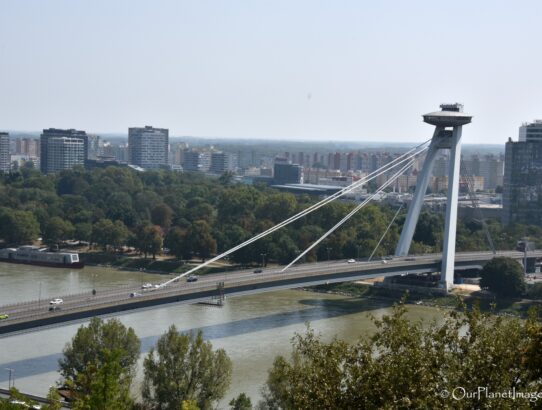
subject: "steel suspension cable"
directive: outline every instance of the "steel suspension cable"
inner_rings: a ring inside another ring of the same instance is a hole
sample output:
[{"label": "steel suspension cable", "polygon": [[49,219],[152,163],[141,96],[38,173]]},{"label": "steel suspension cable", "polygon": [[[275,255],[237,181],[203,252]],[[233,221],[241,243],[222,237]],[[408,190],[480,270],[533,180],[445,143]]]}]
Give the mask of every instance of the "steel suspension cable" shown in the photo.
[{"label": "steel suspension cable", "polygon": [[428,149],[427,143],[431,141],[430,139],[413,148],[365,177],[342,189],[336,193],[311,206],[295,215],[288,218],[284,221],[255,236],[240,244],[220,254],[171,279],[159,285],[161,287],[165,286],[206,266],[250,244],[303,217],[329,203],[343,196],[362,185],[389,171],[399,165],[410,160]]},{"label": "steel suspension cable", "polygon": [[386,235],[397,217],[402,209],[404,204],[403,202],[396,212],[388,226],[374,249],[368,259],[370,262],[372,258]]},{"label": "steel suspension cable", "polygon": [[374,193],[359,204],[349,213],[344,217],[334,226],[312,244],[285,267],[280,271],[283,272],[286,270],[326,238],[343,224],[347,221],[356,213],[379,194],[381,192],[390,185],[403,173],[415,162],[412,159],[409,163],[402,168],[387,181]]},{"label": "steel suspension cable", "polygon": [[462,158],[461,157],[461,162],[460,169],[463,169],[463,177],[465,178],[468,192],[473,207],[478,214],[485,234],[487,240],[490,248],[494,255],[496,254],[496,250],[488,227],[481,209],[479,206],[479,200],[475,192],[474,187],[474,181],[472,176],[468,170]]}]

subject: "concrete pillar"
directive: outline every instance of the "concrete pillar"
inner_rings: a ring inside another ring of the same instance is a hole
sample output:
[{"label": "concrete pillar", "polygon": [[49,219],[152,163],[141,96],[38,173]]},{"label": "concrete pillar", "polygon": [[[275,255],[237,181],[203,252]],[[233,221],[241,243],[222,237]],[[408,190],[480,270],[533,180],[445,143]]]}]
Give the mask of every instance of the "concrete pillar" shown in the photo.
[{"label": "concrete pillar", "polygon": [[450,152],[450,157],[448,177],[448,188],[444,240],[442,257],[441,280],[443,286],[447,291],[453,287],[456,243],[456,233],[458,205],[460,174],[461,144],[461,140],[462,126],[455,126],[453,130]]},{"label": "concrete pillar", "polygon": [[439,147],[439,143],[438,136],[443,129],[440,127],[436,127],[435,130],[434,135],[427,153],[421,173],[418,177],[415,192],[411,203],[410,203],[408,212],[395,253],[395,256],[404,256],[408,255],[409,250],[421,209],[423,205],[424,199],[429,181],[432,175],[432,169]]}]

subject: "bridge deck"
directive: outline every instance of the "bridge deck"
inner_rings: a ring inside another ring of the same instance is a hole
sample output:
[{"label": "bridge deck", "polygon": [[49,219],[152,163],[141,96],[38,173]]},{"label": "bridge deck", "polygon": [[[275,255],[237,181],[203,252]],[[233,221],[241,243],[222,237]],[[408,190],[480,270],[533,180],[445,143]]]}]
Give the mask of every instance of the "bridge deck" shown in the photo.
[{"label": "bridge deck", "polygon": [[[348,263],[344,261],[323,262],[297,265],[282,273],[279,268],[264,269],[262,273],[255,273],[251,270],[243,270],[202,276],[198,281],[189,283],[182,279],[163,288],[146,291],[132,287],[121,287],[99,292],[95,295],[85,293],[63,297],[64,302],[59,310],[49,311],[48,301],[30,301],[0,307],[0,313],[7,313],[10,318],[0,321],[0,335],[6,335],[38,327],[56,325],[67,322],[80,321],[90,317],[150,308],[171,303],[193,303],[206,300],[218,295],[217,285],[222,281],[224,295],[232,296],[258,293],[287,288],[293,288],[328,283],[351,281],[382,276],[393,276],[406,273],[426,273],[440,271],[441,254],[432,254],[409,257],[396,257],[390,260]],[[457,253],[456,258],[457,269],[481,266],[495,255],[490,252],[475,252],[471,253]],[[524,258],[523,252],[507,251],[498,253],[498,256],[507,256],[517,259]],[[533,251],[527,256],[538,258],[542,257],[542,251]],[[130,297],[132,292],[139,292],[142,296]]]}]

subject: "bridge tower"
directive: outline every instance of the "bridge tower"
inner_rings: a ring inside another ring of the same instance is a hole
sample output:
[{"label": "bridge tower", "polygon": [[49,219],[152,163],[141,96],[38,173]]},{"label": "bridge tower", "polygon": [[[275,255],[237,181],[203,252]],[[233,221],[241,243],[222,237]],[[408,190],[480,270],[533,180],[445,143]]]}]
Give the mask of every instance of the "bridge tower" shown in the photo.
[{"label": "bridge tower", "polygon": [[448,291],[453,286],[454,272],[457,213],[459,190],[462,126],[471,122],[472,116],[463,112],[463,104],[442,104],[439,111],[423,115],[424,122],[435,126],[434,132],[421,173],[418,177],[416,188],[395,253],[396,256],[407,256],[422,206],[429,181],[431,177],[434,162],[440,150],[450,150],[450,157],[448,175],[448,185],[444,240],[442,257],[441,276],[441,285]]}]

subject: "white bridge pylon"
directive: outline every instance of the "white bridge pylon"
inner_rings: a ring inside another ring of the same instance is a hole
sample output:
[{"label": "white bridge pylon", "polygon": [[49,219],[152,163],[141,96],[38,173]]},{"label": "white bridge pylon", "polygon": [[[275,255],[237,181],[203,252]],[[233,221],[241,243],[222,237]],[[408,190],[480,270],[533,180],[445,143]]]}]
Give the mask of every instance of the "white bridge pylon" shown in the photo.
[{"label": "white bridge pylon", "polygon": [[441,273],[441,284],[447,291],[453,287],[455,259],[457,212],[459,191],[462,126],[471,122],[472,116],[463,112],[463,104],[454,104],[442,104],[439,111],[430,113],[423,116],[425,122],[435,126],[435,130],[428,150],[421,174],[418,178],[416,188],[395,253],[396,256],[404,256],[408,255],[409,250],[432,172],[434,162],[440,150],[450,150],[450,156],[448,174],[448,184],[444,240],[443,247]]}]

